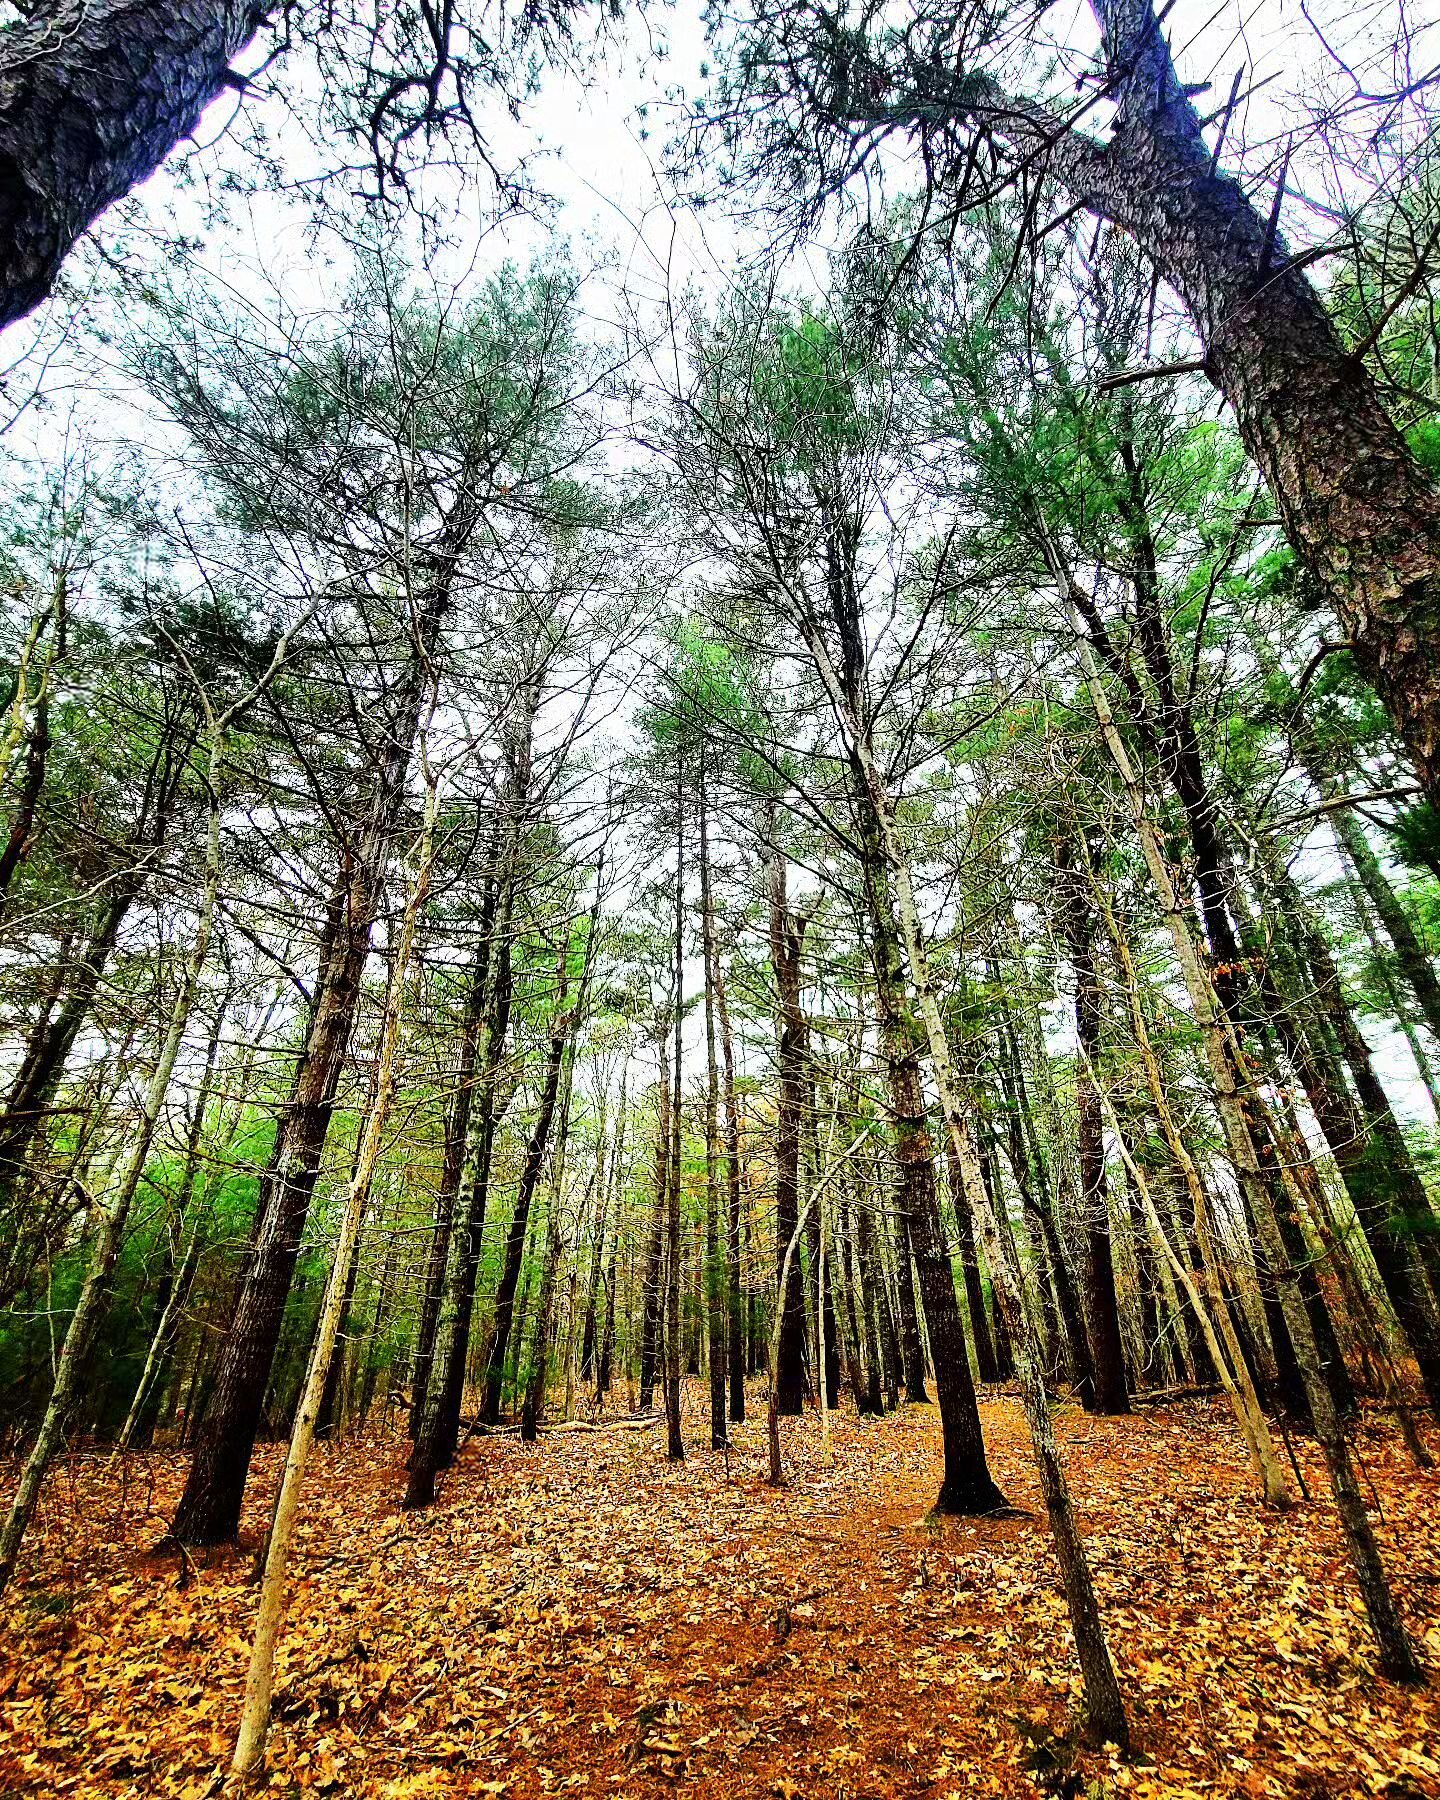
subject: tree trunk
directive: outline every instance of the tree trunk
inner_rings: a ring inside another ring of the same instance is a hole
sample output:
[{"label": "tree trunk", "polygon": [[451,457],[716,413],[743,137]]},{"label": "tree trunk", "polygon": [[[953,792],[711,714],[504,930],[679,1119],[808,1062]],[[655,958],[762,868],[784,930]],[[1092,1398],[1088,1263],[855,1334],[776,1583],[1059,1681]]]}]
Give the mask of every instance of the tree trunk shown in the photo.
[{"label": "tree trunk", "polygon": [[744,1296],[742,1290],[742,1176],[740,1156],[740,1123],[736,1087],[733,1043],[722,959],[716,952],[712,975],[721,1042],[725,1121],[724,1125],[728,1208],[726,1237],[728,1392],[729,1419],[733,1423],[742,1423],[745,1417],[744,1381],[746,1368]]},{"label": "tree trunk", "polygon": [[556,989],[548,1049],[536,1119],[528,1142],[517,1190],[515,1206],[507,1233],[502,1271],[495,1301],[495,1314],[480,1416],[485,1424],[499,1423],[505,1365],[532,1203],[544,1162],[560,1084],[562,1066],[575,1014],[564,1010],[568,989],[569,936],[566,932],[555,970]]},{"label": "tree trunk", "polygon": [[680,1255],[682,1172],[682,1123],[685,863],[683,759],[676,759],[676,830],[677,858],[675,890],[673,988],[673,1059],[667,1219],[667,1330],[665,1340],[665,1394],[667,1425],[667,1457],[673,1461],[683,1460],[685,1454],[682,1431],[681,1352],[682,1329]]},{"label": "tree trunk", "polygon": [[785,859],[775,840],[776,814],[773,802],[769,809],[767,826],[771,844],[769,887],[770,903],[770,957],[777,990],[777,1094],[775,1144],[776,1189],[775,1246],[777,1277],[782,1265],[788,1270],[784,1287],[776,1290],[781,1320],[777,1405],[782,1415],[796,1415],[803,1411],[805,1312],[802,1270],[799,1258],[785,1259],[799,1213],[800,1154],[807,1032],[801,997],[801,958],[807,921],[787,908]]},{"label": "tree trunk", "polygon": [[[35,838],[35,820],[44,786],[51,742],[50,717],[51,694],[56,666],[64,659],[66,647],[66,584],[63,576],[56,589],[53,606],[55,625],[34,698],[34,706],[26,738],[25,769],[20,778],[8,834],[0,851],[0,923],[4,919],[10,886],[17,871],[29,853]],[[28,699],[29,663],[44,622],[44,614],[36,623],[19,661],[14,706],[17,720],[23,727],[23,711]],[[5,774],[0,771],[0,789],[5,785]]]},{"label": "tree trunk", "polygon": [[670,1126],[671,1097],[670,1092],[669,1029],[667,1020],[658,1037],[659,1065],[656,1136],[655,1191],[650,1234],[644,1270],[640,1356],[639,1405],[642,1412],[652,1406],[663,1303],[662,1281],[669,1182]]},{"label": "tree trunk", "polygon": [[709,848],[708,795],[702,761],[699,801],[699,828],[706,1068],[705,1122],[706,1238],[705,1291],[706,1295],[712,1450],[724,1448],[728,1440],[726,1425],[727,1330],[728,1314],[727,1273],[721,1245],[719,1177],[719,1073],[716,1048],[715,981],[718,958],[715,936]]},{"label": "tree trunk", "polygon": [[[1128,1724],[1064,1470],[1054,1437],[1049,1403],[1022,1302],[1020,1273],[1012,1241],[1004,1236],[987,1202],[982,1199],[977,1220],[993,1277],[999,1281],[1016,1354],[1016,1366],[1084,1685],[1085,1725],[1092,1738],[1128,1748]],[[959,1109],[959,1092],[940,1011],[933,992],[908,859],[894,820],[892,803],[859,722],[855,616],[836,604],[835,613],[845,650],[847,678],[841,678],[813,626],[805,635],[851,752],[853,774],[863,780],[870,810],[866,865],[868,893],[877,892],[877,875],[893,877],[905,960],[941,1102],[948,1138],[960,1159],[966,1185],[975,1197],[984,1193],[973,1129]],[[882,1025],[892,1010],[898,948],[878,966]],[[943,1273],[958,1336],[959,1315],[947,1257]],[[958,1346],[973,1412],[974,1398],[962,1338]],[[931,1324],[939,1384],[943,1345]],[[941,1385],[942,1419],[947,1397]],[[874,869],[876,851],[884,862]]]},{"label": "tree trunk", "polygon": [[938,1512],[986,1513],[1005,1503],[989,1472],[951,1264],[944,1242],[936,1190],[934,1151],[927,1122],[919,1056],[922,1037],[908,1000],[877,824],[872,823],[865,883],[871,911],[872,949],[897,1165],[897,1210],[913,1253],[931,1347],[944,1442],[945,1474],[935,1507]]},{"label": "tree trunk", "polygon": [[1061,923],[1076,983],[1074,1009],[1081,1059],[1076,1071],[1076,1098],[1080,1179],[1080,1215],[1085,1238],[1085,1315],[1093,1381],[1092,1408],[1100,1414],[1123,1414],[1129,1411],[1118,1303],[1116,1295],[1107,1190],[1101,1102],[1093,1070],[1100,1054],[1102,1000],[1095,954],[1093,923],[1082,883],[1076,874],[1070,845],[1062,840],[1056,852]]},{"label": "tree trunk", "polygon": [[492,835],[479,923],[479,935],[462,1022],[454,1092],[445,1120],[444,1153],[414,1356],[410,1426],[412,1440],[418,1433],[427,1402],[459,1191],[469,1142],[480,1043],[488,993],[492,943],[499,891],[499,825]]},{"label": "tree trunk", "polygon": [[7,27],[0,52],[0,233],[0,327],[24,316],[48,295],[72,246],[104,211],[151,175],[178,142],[192,134],[205,108],[233,82],[230,65],[274,9],[254,0],[60,0]]},{"label": "tree trunk", "polygon": [[375,1094],[367,1114],[347,1195],[339,1238],[320,1313],[319,1323],[290,1440],[266,1550],[252,1655],[247,1673],[242,1718],[232,1759],[233,1774],[245,1780],[257,1771],[263,1759],[268,1724],[276,1644],[285,1609],[288,1562],[301,1491],[327,1375],[334,1353],[346,1293],[395,1091],[395,1066],[405,988],[418,923],[428,897],[433,866],[437,792],[433,779],[428,782],[417,868],[404,909],[378,1050]]},{"label": "tree trunk", "polygon": [[209,802],[203,886],[196,925],[154,1068],[147,1083],[137,1124],[116,1156],[92,1204],[93,1224],[85,1277],[62,1344],[51,1395],[34,1445],[23,1469],[0,1540],[0,1593],[9,1582],[48,1464],[58,1448],[107,1302],[109,1282],[192,1014],[209,951],[221,880],[221,778],[228,730],[235,708],[217,718],[205,702],[209,725],[205,783]]},{"label": "tree trunk", "polygon": [[[1349,806],[1334,808],[1329,815],[1339,842],[1394,949],[1397,969],[1413,996],[1432,1039],[1440,1046],[1440,984],[1434,961],[1422,943],[1404,903],[1390,883],[1366,835],[1362,821]],[[1333,786],[1325,797],[1333,797]]]},{"label": "tree trunk", "polygon": [[957,1239],[970,1326],[970,1340],[974,1347],[978,1378],[982,1383],[991,1384],[1000,1379],[998,1366],[988,1320],[974,1233],[973,1209],[964,1185],[958,1158],[950,1151],[948,1157],[949,1190],[956,1222]]},{"label": "tree trunk", "polygon": [[1359,1115],[1340,1086],[1339,1072],[1322,1068],[1310,1034],[1283,996],[1277,995],[1277,1021],[1318,1123],[1332,1152],[1383,1285],[1415,1357],[1432,1411],[1440,1415],[1440,1332],[1425,1277],[1440,1294],[1440,1230],[1402,1132],[1375,1071],[1369,1049],[1346,1001],[1338,968],[1292,879],[1264,850],[1266,874],[1283,906],[1286,933],[1294,935],[1310,977],[1302,984],[1310,1005],[1333,1031],[1355,1087]]},{"label": "tree trunk", "polygon": [[[1082,640],[1081,653],[1088,687],[1109,753],[1124,786],[1146,863],[1182,971],[1209,1062],[1221,1119],[1240,1181],[1251,1202],[1305,1386],[1316,1431],[1330,1471],[1332,1491],[1385,1671],[1395,1680],[1420,1680],[1421,1668],[1390,1590],[1354,1470],[1340,1417],[1329,1388],[1309,1310],[1261,1169],[1237,1078],[1238,1057],[1221,1008],[1196,947],[1139,782],[1115,723],[1088,643]],[[1062,597],[1069,601],[1074,583],[1058,560],[1051,565]],[[1291,1206],[1289,1181],[1281,1185],[1282,1203]],[[1291,1227],[1300,1231],[1292,1210]]]}]

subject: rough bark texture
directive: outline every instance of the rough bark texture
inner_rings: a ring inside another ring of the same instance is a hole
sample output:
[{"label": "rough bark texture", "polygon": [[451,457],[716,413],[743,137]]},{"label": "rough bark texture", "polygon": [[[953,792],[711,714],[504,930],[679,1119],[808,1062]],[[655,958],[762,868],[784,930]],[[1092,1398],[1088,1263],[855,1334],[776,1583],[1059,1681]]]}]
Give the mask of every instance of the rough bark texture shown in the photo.
[{"label": "rough bark texture", "polygon": [[36,8],[29,20],[6,28],[0,46],[0,326],[22,317],[48,295],[74,242],[106,208],[149,176],[177,143],[193,131],[207,105],[227,86],[231,61],[258,31],[272,8],[249,0],[64,0],[60,5]]},{"label": "rough bark texture", "polygon": [[853,172],[857,126],[908,130],[927,145],[927,162],[943,182],[962,183],[975,166],[977,133],[1003,145],[1014,167],[1043,168],[1077,205],[1129,235],[1185,302],[1200,338],[1206,372],[1231,406],[1247,450],[1267,481],[1289,542],[1336,616],[1348,644],[1397,724],[1432,799],[1440,795],[1440,493],[1413,457],[1363,362],[1349,354],[1307,273],[1272,226],[1268,196],[1254,197],[1219,165],[1191,96],[1177,76],[1154,0],[1089,0],[1102,34],[1115,125],[1104,139],[1088,134],[1047,106],[1003,88],[990,72],[956,65],[950,45],[917,44],[904,67],[865,69],[858,45],[846,36],[821,98],[813,66],[795,72],[802,102]]}]

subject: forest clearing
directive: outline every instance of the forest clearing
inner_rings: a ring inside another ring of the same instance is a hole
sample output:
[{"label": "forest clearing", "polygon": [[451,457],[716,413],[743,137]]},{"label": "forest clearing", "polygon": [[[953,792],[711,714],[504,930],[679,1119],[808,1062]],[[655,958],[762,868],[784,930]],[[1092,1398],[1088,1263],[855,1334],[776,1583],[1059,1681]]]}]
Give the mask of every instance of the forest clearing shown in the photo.
[{"label": "forest clearing", "polygon": [[[1318,1506],[1277,1517],[1246,1491],[1245,1469],[1215,1404],[1172,1402],[1112,1421],[1067,1409],[1059,1430],[1078,1482],[1098,1589],[1133,1693],[1140,1754],[1133,1760],[1074,1741],[1076,1672],[1018,1406],[1002,1399],[982,1405],[994,1467],[1016,1515],[967,1521],[928,1515],[939,1459],[933,1411],[918,1408],[884,1421],[836,1420],[828,1459],[813,1415],[792,1429],[790,1486],[767,1487],[758,1427],[738,1428],[735,1448],[668,1466],[644,1432],[472,1438],[430,1515],[398,1513],[395,1445],[373,1439],[327,1453],[297,1551],[290,1631],[277,1680],[270,1759],[276,1791],[381,1795],[496,1794],[875,1796],[1066,1795],[1420,1796],[1440,1792],[1436,1695],[1378,1681],[1357,1607],[1334,1594],[1344,1547]],[[199,1796],[216,1788],[243,1680],[256,1594],[249,1570],[277,1463],[266,1458],[244,1526],[249,1552],[199,1557],[194,1571],[153,1544],[183,1469],[174,1457],[123,1473],[98,1460],[75,1468],[47,1507],[33,1584],[6,1604],[0,1793]],[[1391,1430],[1367,1425],[1363,1450],[1411,1619],[1440,1653],[1440,1556],[1432,1526],[1438,1480],[1409,1469]],[[1308,1481],[1324,1483],[1319,1459],[1300,1447]]]},{"label": "forest clearing", "polygon": [[0,1796],[741,1794],[786,1800],[1440,1795],[1440,0],[0,0]]}]

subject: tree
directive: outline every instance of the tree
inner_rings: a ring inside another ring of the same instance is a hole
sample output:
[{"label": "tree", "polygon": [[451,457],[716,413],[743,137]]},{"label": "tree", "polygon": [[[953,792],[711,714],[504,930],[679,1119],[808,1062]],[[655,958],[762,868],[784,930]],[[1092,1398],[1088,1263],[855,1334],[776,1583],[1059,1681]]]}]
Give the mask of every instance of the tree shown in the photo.
[{"label": "tree", "polygon": [[[1010,33],[1035,41],[1040,19],[982,8],[917,6],[899,21],[868,0],[853,7],[797,0],[746,15],[725,47],[722,79],[698,126],[701,144],[718,129],[740,177],[777,181],[803,201],[807,219],[898,138],[917,149],[941,233],[963,212],[1018,184],[1025,195],[1012,262],[1018,268],[1044,233],[1047,190],[1135,239],[1155,272],[1181,296],[1200,341],[1200,367],[1229,402],[1246,448],[1268,484],[1289,542],[1337,620],[1346,643],[1387,707],[1433,800],[1440,791],[1440,496],[1392,417],[1365,362],[1346,346],[1306,267],[1277,230],[1289,159],[1270,209],[1257,204],[1242,178],[1220,167],[1232,106],[1221,110],[1213,146],[1190,89],[1177,74],[1162,22],[1150,0],[1092,0],[1102,45],[1075,101],[1037,87],[1005,85]],[[1424,83],[1378,103],[1424,107]],[[1110,115],[1108,136],[1087,128],[1101,102]]]}]

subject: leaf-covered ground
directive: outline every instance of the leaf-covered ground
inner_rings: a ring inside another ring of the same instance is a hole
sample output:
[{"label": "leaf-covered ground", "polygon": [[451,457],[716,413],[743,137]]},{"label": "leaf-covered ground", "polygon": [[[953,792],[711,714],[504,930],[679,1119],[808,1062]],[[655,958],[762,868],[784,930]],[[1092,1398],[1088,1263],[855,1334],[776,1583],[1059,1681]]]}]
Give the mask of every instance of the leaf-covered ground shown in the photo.
[{"label": "leaf-covered ground", "polygon": [[[1298,1448],[1315,1500],[1285,1517],[1261,1509],[1223,1409],[1190,1402],[1103,1422],[1066,1408],[1060,1425],[1137,1734],[1136,1759],[1072,1748],[1066,1731],[1077,1684],[1019,1406],[1004,1398],[983,1407],[995,1469],[1026,1516],[935,1524],[924,1516],[938,1482],[938,1431],[932,1408],[869,1424],[835,1418],[827,1455],[816,1418],[785,1427],[789,1489],[762,1485],[763,1419],[739,1428],[731,1457],[702,1450],[672,1468],[654,1430],[549,1435],[535,1448],[508,1436],[472,1442],[429,1515],[400,1514],[398,1440],[317,1452],[279,1671],[270,1791],[368,1795],[772,1795],[784,1800],[957,1794],[1440,1796],[1440,1685],[1410,1693],[1378,1679],[1313,1449]],[[255,1599],[250,1555],[223,1554],[189,1568],[172,1554],[147,1556],[178,1493],[184,1459],[160,1454],[118,1465],[78,1458],[57,1474],[0,1622],[0,1795],[201,1795],[216,1789],[236,1722]],[[1387,1425],[1360,1434],[1382,1539],[1411,1623],[1440,1671],[1440,1472],[1415,1472]],[[268,1448],[253,1486],[246,1531],[258,1538],[279,1467]]]}]

